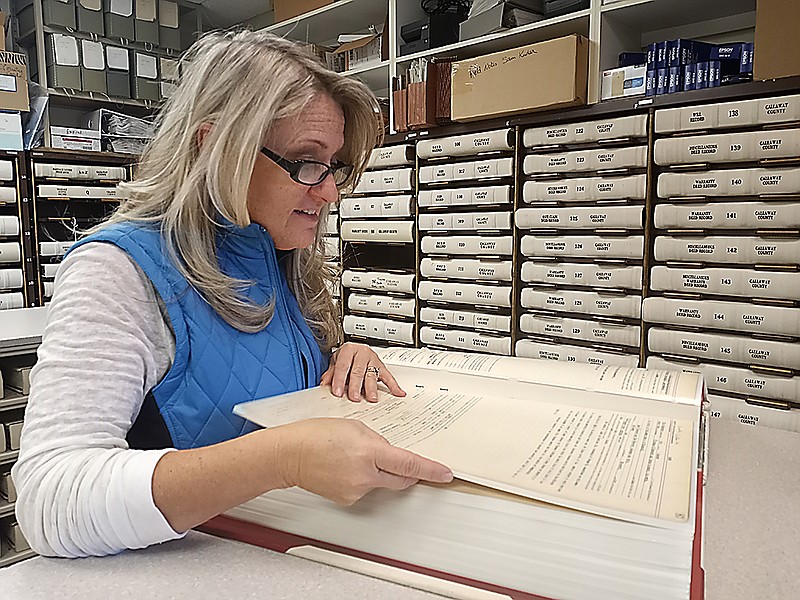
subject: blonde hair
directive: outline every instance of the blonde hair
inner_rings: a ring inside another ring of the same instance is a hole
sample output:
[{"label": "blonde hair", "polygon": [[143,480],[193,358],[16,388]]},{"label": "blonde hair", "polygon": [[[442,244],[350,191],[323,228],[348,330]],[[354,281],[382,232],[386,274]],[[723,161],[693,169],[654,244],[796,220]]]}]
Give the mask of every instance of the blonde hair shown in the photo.
[{"label": "blonde hair", "polygon": [[[377,101],[371,91],[362,83],[327,70],[308,49],[265,32],[233,31],[208,33],[195,43],[180,61],[180,84],[160,113],[158,132],[144,153],[132,182],[125,184],[126,199],[105,224],[128,221],[159,223],[173,261],[191,284],[228,324],[244,332],[259,332],[270,322],[274,309],[273,299],[266,305],[257,305],[241,293],[250,282],[234,279],[221,272],[217,259],[215,242],[221,217],[241,228],[250,225],[246,196],[256,157],[268,132],[277,120],[297,115],[318,93],[326,94],[340,105],[345,117],[344,145],[337,157],[355,167],[347,186],[358,180],[366,165],[371,149],[382,140]],[[327,350],[341,342],[341,328],[326,282],[331,282],[337,274],[324,263],[322,235],[327,213],[327,205],[320,218],[313,246],[293,251],[287,266],[287,279],[304,315],[322,348]],[[197,140],[198,129],[211,124],[201,146]]]}]

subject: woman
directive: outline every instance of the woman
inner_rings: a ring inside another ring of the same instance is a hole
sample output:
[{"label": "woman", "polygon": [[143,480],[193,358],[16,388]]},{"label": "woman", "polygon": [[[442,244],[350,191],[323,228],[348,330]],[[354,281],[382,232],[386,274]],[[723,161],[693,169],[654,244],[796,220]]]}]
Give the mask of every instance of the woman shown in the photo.
[{"label": "woman", "polygon": [[111,219],[72,249],[60,268],[32,384],[19,460],[12,471],[18,489],[17,518],[33,548],[40,554],[71,557],[108,554],[165,541],[240,503],[272,489],[296,486],[348,505],[376,487],[403,489],[419,480],[448,481],[453,477],[447,467],[394,447],[355,420],[317,419],[261,431],[231,414],[235,403],[328,383],[337,395],[375,400],[378,378],[396,395],[404,394],[375,353],[364,345],[344,344],[328,364],[327,355],[341,341],[321,254],[320,225],[340,191],[359,177],[378,135],[375,98],[362,84],[327,71],[309,53],[289,42],[262,32],[208,34],[183,59],[180,86],[163,110],[159,132],[147,150],[125,200]]}]

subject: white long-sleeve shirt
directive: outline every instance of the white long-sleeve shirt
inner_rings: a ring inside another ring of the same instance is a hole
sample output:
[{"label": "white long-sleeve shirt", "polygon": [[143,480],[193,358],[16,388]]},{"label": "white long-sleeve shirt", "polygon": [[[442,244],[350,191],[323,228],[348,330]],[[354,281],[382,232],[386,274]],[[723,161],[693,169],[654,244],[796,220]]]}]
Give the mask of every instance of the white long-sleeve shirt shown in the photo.
[{"label": "white long-sleeve shirt", "polygon": [[110,554],[163,542],[184,535],[174,531],[154,503],[152,495],[152,477],[157,462],[168,450],[129,450],[125,436],[138,415],[146,395],[169,370],[174,356],[174,338],[149,279],[124,251],[108,243],[89,243],[70,254],[58,270],[53,296],[37,362],[31,374],[31,390],[23,428],[20,456],[12,471],[18,494],[16,516],[33,550],[43,555],[73,557]]}]

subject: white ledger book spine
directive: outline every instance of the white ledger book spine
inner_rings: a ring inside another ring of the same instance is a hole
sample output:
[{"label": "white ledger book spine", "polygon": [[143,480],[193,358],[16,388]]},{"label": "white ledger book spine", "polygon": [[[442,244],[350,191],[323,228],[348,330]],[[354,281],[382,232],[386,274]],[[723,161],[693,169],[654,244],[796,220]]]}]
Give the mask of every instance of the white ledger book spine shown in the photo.
[{"label": "white ledger book spine", "polygon": [[516,342],[515,355],[521,357],[549,360],[583,363],[604,366],[618,366],[630,368],[638,367],[638,355],[634,354],[620,353],[598,350],[578,346],[574,346],[523,339]]},{"label": "white ledger book spine", "polygon": [[655,259],[659,261],[678,261],[743,264],[765,264],[790,265],[800,263],[800,239],[786,238],[766,238],[750,236],[726,236],[686,237],[658,236],[655,238],[654,253]]},{"label": "white ledger book spine", "polygon": [[492,336],[480,333],[456,329],[445,329],[422,326],[420,330],[420,342],[423,344],[476,351],[507,356],[511,356],[511,337]]},{"label": "white ledger book spine", "polygon": [[367,166],[368,169],[383,169],[389,167],[408,165],[413,164],[414,160],[413,155],[413,146],[409,145],[395,146],[376,148],[372,151]]},{"label": "white ledger book spine", "polygon": [[414,298],[401,298],[389,296],[367,295],[353,293],[348,296],[348,306],[351,310],[377,313],[389,316],[398,316],[415,317],[416,301]]},{"label": "white ledger book spine", "polygon": [[655,163],[661,165],[741,162],[800,157],[800,129],[788,129],[739,133],[730,133],[661,139],[656,141],[654,151]]},{"label": "white ledger book spine", "polygon": [[766,427],[800,433],[800,411],[795,409],[786,410],[751,404],[741,399],[731,397],[716,393],[707,396],[709,414],[714,418],[718,418],[736,422],[747,428],[755,426]]},{"label": "white ledger book spine", "polygon": [[410,344],[414,344],[414,324],[386,319],[345,315],[343,322],[343,329],[346,334],[388,341],[393,341]]},{"label": "white ledger book spine", "polygon": [[560,201],[565,202],[592,202],[604,200],[644,200],[646,196],[646,174],[620,177],[596,177],[564,179],[549,181],[526,181],[523,186],[523,200],[528,203]]},{"label": "white ledger book spine", "polygon": [[800,207],[797,203],[781,202],[774,203],[760,202],[717,202],[697,204],[660,204],[655,207],[654,218],[655,226],[660,229],[776,229],[790,229],[800,227]]},{"label": "white ledger book spine", "polygon": [[402,168],[397,169],[366,171],[362,176],[355,188],[353,193],[369,193],[393,191],[411,191],[413,186],[413,168]]},{"label": "white ledger book spine", "polygon": [[523,255],[531,257],[599,257],[613,259],[642,259],[644,247],[644,238],[640,236],[613,237],[609,236],[561,236],[527,235],[522,237],[521,244],[521,251]]},{"label": "white ledger book spine", "polygon": [[796,194],[800,192],[800,170],[789,168],[773,169],[746,169],[705,171],[701,173],[662,173],[657,180],[658,196],[662,198],[687,197],[750,196]]},{"label": "white ledger book spine", "polygon": [[24,275],[22,269],[0,269],[0,290],[13,290],[22,288],[24,285]]},{"label": "white ledger book spine", "polygon": [[498,130],[462,135],[445,137],[434,139],[422,139],[417,142],[417,154],[419,158],[427,159],[450,156],[465,156],[492,151],[505,151],[513,149],[513,129],[507,128]]},{"label": "white ledger book spine", "polygon": [[648,349],[655,353],[694,357],[706,360],[737,363],[745,365],[754,365],[792,369],[796,370],[800,362],[800,343],[757,339],[744,336],[736,336],[712,333],[671,330],[654,327],[648,331]]},{"label": "white ledger book spine", "polygon": [[513,251],[513,238],[509,236],[496,237],[484,236],[423,236],[421,240],[421,251],[426,254],[465,255],[496,256],[510,256]]},{"label": "white ledger book spine", "polygon": [[342,283],[343,287],[391,292],[414,293],[415,274],[401,274],[377,271],[359,271],[345,270],[342,275]]},{"label": "white ledger book spine", "polygon": [[14,177],[14,170],[12,161],[0,161],[0,181],[13,181]]},{"label": "white ledger book spine", "polygon": [[123,197],[119,189],[115,187],[74,186],[38,185],[38,196],[44,198],[119,198]]},{"label": "white ledger book spine", "polygon": [[419,228],[423,231],[498,230],[507,230],[511,228],[511,212],[505,212],[448,213],[419,214]]},{"label": "white ledger book spine", "polygon": [[645,299],[643,305],[643,318],[646,322],[715,329],[753,333],[784,335],[796,337],[800,336],[800,308],[757,305],[743,302],[733,302],[709,300],[694,300],[659,297],[654,296]]},{"label": "white ledger book spine", "polygon": [[499,186],[484,186],[449,189],[419,190],[418,203],[420,207],[434,207],[503,204],[511,202],[511,186],[507,185]]},{"label": "white ledger book spine", "polygon": [[56,263],[54,264],[42,264],[42,276],[46,278],[55,278],[58,269],[60,264]]},{"label": "white ledger book spine", "polygon": [[421,300],[429,301],[452,302],[475,305],[506,307],[511,307],[511,286],[487,285],[425,281],[420,281],[418,289],[418,295]]},{"label": "white ledger book spine", "polygon": [[709,268],[688,268],[656,266],[651,269],[650,285],[652,289],[658,291],[671,291],[725,295],[749,298],[772,298],[794,300],[800,300],[800,289],[797,272],[758,271],[749,269]]},{"label": "white ledger book spine", "polygon": [[21,261],[21,247],[19,243],[13,242],[0,242],[0,264],[9,263],[17,263]]},{"label": "white ledger book spine", "polygon": [[413,195],[398,195],[396,196],[364,197],[345,198],[340,203],[340,214],[343,219],[376,218],[387,217],[408,217],[412,215]]},{"label": "white ledger book spine", "polygon": [[525,130],[523,134],[523,145],[528,148],[534,147],[578,143],[586,143],[612,139],[629,138],[642,138],[647,137],[647,114],[630,116],[567,124],[533,128]]},{"label": "white ledger book spine", "polygon": [[423,307],[420,311],[420,320],[423,322],[458,327],[467,327],[479,329],[484,329],[508,333],[511,331],[511,317],[507,315],[492,314],[427,307]]},{"label": "white ledger book spine", "polygon": [[524,208],[516,210],[515,225],[520,229],[554,228],[561,229],[590,228],[641,229],[643,225],[644,206],[599,206],[595,207],[580,207]]},{"label": "white ledger book spine", "polygon": [[743,367],[736,367],[714,363],[687,363],[680,361],[669,360],[656,356],[652,356],[647,359],[647,368],[679,370],[703,374],[708,388],[712,390],[740,394],[781,401],[797,402],[800,397],[800,376],[784,376],[759,372]]},{"label": "white ledger book spine", "polygon": [[656,111],[655,129],[657,133],[679,132],[688,130],[739,127],[800,121],[800,94],[751,100],[743,100],[714,104]]},{"label": "white ledger book spine", "polygon": [[89,179],[91,172],[89,166],[83,167],[76,165],[56,164],[38,163],[34,165],[34,172],[37,177],[72,179]]},{"label": "white ledger book spine", "polygon": [[499,177],[513,176],[513,158],[507,158],[487,159],[475,161],[421,166],[419,170],[419,182],[425,184]]},{"label": "white ledger book spine", "polygon": [[619,169],[643,168],[647,167],[647,145],[622,148],[612,148],[550,153],[550,154],[535,154],[527,155],[523,162],[523,172],[527,175],[547,175],[565,173]]},{"label": "white ledger book spine", "polygon": [[414,241],[414,223],[410,221],[344,221],[341,228],[341,239],[345,241],[378,242],[387,242],[410,243]]},{"label": "white ledger book spine", "polygon": [[0,187],[0,204],[13,204],[17,202],[17,190],[13,187]]},{"label": "white ledger book spine", "polygon": [[20,225],[19,218],[15,216],[0,216],[0,237],[4,237],[18,236],[20,232]]},{"label": "white ledger book spine", "polygon": [[423,258],[420,265],[421,276],[428,277],[504,281],[512,281],[512,261],[497,261],[466,259],[441,259]]},{"label": "white ledger book spine", "polygon": [[641,317],[642,297],[630,295],[612,295],[594,292],[567,290],[558,290],[554,291],[525,288],[521,294],[521,304],[524,308],[562,312],[568,312],[601,316],[637,319]]},{"label": "white ledger book spine", "polygon": [[522,281],[530,283],[542,283],[558,285],[564,284],[594,287],[623,289],[642,290],[642,280],[643,268],[639,266],[614,267],[589,263],[560,263],[528,261],[522,264],[521,277]]},{"label": "white ledger book spine", "polygon": [[562,338],[574,338],[592,342],[635,347],[639,347],[641,331],[640,326],[571,318],[536,314],[523,314],[520,319],[520,330],[525,333],[552,336]]},{"label": "white ledger book spine", "polygon": [[0,293],[0,310],[24,308],[24,295],[20,292],[9,292],[5,293]]}]

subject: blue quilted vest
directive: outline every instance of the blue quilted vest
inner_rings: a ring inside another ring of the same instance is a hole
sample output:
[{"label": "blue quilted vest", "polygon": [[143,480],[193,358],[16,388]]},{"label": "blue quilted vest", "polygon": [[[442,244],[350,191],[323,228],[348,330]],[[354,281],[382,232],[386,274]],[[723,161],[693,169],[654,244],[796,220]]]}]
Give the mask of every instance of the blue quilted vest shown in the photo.
[{"label": "blue quilted vest", "polygon": [[[261,305],[275,298],[274,316],[268,326],[257,334],[244,333],[227,324],[188,282],[168,257],[161,234],[157,228],[135,224],[115,224],[81,240],[70,251],[83,244],[101,241],[115,244],[131,256],[153,283],[169,314],[176,344],[174,362],[164,378],[151,390],[131,431],[157,431],[166,427],[170,439],[160,440],[146,439],[130,447],[171,447],[182,449],[206,446],[239,436],[257,428],[231,412],[236,404],[318,385],[327,361],[305,320],[289,287],[283,270],[279,265],[272,239],[263,227],[253,224],[243,229],[232,225],[220,230],[217,241],[217,255],[221,269],[226,275],[255,282],[246,288],[245,295]],[[144,421],[159,421],[155,428],[152,423],[141,426]],[[159,437],[157,433],[146,433],[145,438]]]}]

